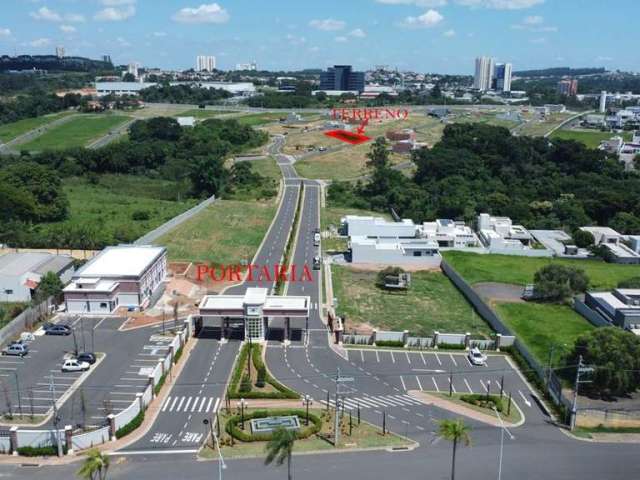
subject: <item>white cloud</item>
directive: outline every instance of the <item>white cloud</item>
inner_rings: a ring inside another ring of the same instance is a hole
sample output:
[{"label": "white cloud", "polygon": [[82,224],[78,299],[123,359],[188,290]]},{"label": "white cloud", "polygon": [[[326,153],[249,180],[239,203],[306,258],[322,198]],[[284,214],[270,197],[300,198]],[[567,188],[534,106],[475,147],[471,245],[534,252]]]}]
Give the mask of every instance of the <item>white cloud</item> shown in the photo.
[{"label": "white cloud", "polygon": [[136,12],[136,8],[132,5],[129,5],[122,8],[108,7],[99,11],[94,15],[94,19],[98,21],[108,21],[113,22],[122,21],[134,16]]},{"label": "white cloud", "polygon": [[136,0],[100,0],[100,3],[105,6],[115,6],[130,5],[134,5],[136,2]]},{"label": "white cloud", "polygon": [[162,31],[156,31],[158,32],[153,32],[152,36],[153,35],[155,37],[163,37],[167,36],[167,33]]},{"label": "white cloud", "polygon": [[392,5],[414,5],[420,7],[427,8],[442,7],[448,4],[448,0],[376,0],[377,3]]},{"label": "white cloud", "polygon": [[316,29],[324,31],[335,31],[344,29],[346,25],[346,22],[329,18],[327,19],[314,19],[309,22],[309,26]]},{"label": "white cloud", "polygon": [[35,19],[38,20],[56,22],[62,21],[62,16],[58,13],[50,9],[45,6],[43,6],[35,12],[30,12],[30,16]]},{"label": "white cloud", "polygon": [[121,47],[129,47],[132,45],[127,40],[122,37],[117,37],[116,39],[116,43]]},{"label": "white cloud", "polygon": [[316,46],[313,46],[308,49],[309,52],[316,53],[320,51],[320,47]]},{"label": "white cloud", "polygon": [[304,45],[306,42],[306,38],[302,36],[299,37],[295,35],[288,33],[285,37],[288,42],[292,45],[296,46],[300,45]]},{"label": "white cloud", "polygon": [[48,46],[51,44],[51,40],[47,38],[41,38],[33,40],[27,43],[27,45],[32,47],[39,48],[43,47]]},{"label": "white cloud", "polygon": [[412,16],[406,17],[400,25],[407,28],[429,28],[434,26],[440,23],[444,18],[438,11],[431,9],[421,15],[416,17]]},{"label": "white cloud", "polygon": [[336,36],[334,40],[339,43],[344,43],[348,41],[347,37],[345,36]]},{"label": "white cloud", "polygon": [[456,34],[455,30],[451,29],[450,29],[446,31],[442,34],[446,37],[454,37]]},{"label": "white cloud", "polygon": [[546,43],[546,38],[542,37],[538,37],[540,38],[535,38],[530,40],[530,43],[535,44],[542,44]]},{"label": "white cloud", "polygon": [[65,33],[72,33],[76,32],[76,28],[74,26],[70,25],[60,25],[60,30]]},{"label": "white cloud", "polygon": [[353,30],[347,34],[352,37],[359,38],[364,38],[366,37],[366,33],[361,28],[357,28]]},{"label": "white cloud", "polygon": [[527,25],[539,25],[543,23],[545,19],[541,16],[537,15],[531,15],[533,16],[528,16],[524,18],[523,23]]},{"label": "white cloud", "polygon": [[7,28],[0,28],[0,37],[7,37],[11,36],[11,30]]},{"label": "white cloud", "polygon": [[84,22],[85,20],[84,16],[80,14],[76,14],[72,13],[62,15],[59,13],[44,6],[34,12],[30,12],[30,16],[35,19],[40,21],[59,22],[65,21],[70,22],[77,23]]},{"label": "white cloud", "polygon": [[613,58],[608,56],[598,56],[597,58],[596,56],[596,61],[603,62],[609,62],[613,60]]},{"label": "white cloud", "polygon": [[215,2],[210,4],[202,4],[196,8],[187,7],[183,8],[174,14],[172,18],[174,21],[182,23],[226,23],[230,17],[227,11]]},{"label": "white cloud", "polygon": [[526,9],[544,3],[545,0],[455,0],[457,4],[466,6],[502,10],[511,10]]},{"label": "white cloud", "polygon": [[540,33],[545,32],[557,32],[559,29],[555,26],[544,25],[544,17],[537,15],[528,16],[523,19],[521,23],[511,25],[511,28],[517,30],[527,30],[527,31]]}]

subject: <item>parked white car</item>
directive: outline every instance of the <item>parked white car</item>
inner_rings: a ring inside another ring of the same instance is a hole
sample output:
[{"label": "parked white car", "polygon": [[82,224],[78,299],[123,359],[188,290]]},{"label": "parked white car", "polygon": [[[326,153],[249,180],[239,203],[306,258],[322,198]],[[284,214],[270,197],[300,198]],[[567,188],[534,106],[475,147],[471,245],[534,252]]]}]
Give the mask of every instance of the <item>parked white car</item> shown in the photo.
[{"label": "parked white car", "polygon": [[82,362],[75,359],[66,359],[61,368],[62,372],[67,372],[86,371],[90,369],[90,364],[86,362]]},{"label": "parked white car", "polygon": [[473,347],[469,352],[468,356],[469,360],[472,365],[482,366],[486,365],[487,356],[480,351],[477,347]]}]

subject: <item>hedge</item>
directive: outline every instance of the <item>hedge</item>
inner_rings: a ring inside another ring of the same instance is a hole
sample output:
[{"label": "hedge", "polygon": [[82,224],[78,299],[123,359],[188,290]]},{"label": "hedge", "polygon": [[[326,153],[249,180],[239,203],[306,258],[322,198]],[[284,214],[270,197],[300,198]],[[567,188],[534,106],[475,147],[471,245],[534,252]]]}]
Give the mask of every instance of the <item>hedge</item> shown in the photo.
[{"label": "hedge", "polygon": [[467,347],[463,344],[453,343],[442,343],[438,344],[438,349],[457,350],[465,350],[466,348]]},{"label": "hedge", "polygon": [[165,372],[160,378],[158,382],[154,387],[154,392],[156,396],[158,395],[160,391],[166,380],[167,372]]},{"label": "hedge", "polygon": [[182,355],[183,354],[184,346],[184,345],[180,347],[176,352],[173,359],[174,364],[178,364],[177,363]]},{"label": "hedge", "polygon": [[[17,448],[17,453],[22,456],[32,457],[43,456],[57,456],[58,452],[57,445],[49,446],[41,446],[37,447],[27,446]],[[62,449],[64,454],[67,455],[67,448],[63,441]]]},{"label": "hedge", "polygon": [[[310,422],[309,426],[305,426],[304,422],[306,418],[306,411],[299,409],[284,409],[280,410],[257,410],[253,412],[246,413],[244,416],[245,423],[256,418],[262,418],[276,416],[297,416],[302,423],[301,429],[297,431],[297,439],[304,439],[320,432],[322,425],[322,420],[314,414],[309,413],[309,418]],[[267,441],[271,440],[273,433],[262,433],[256,434],[250,433],[250,428],[247,424],[244,431],[238,426],[242,419],[240,415],[235,415],[226,422],[225,429],[228,434],[241,441],[246,442]]]},{"label": "hedge", "polygon": [[115,435],[117,439],[119,439],[127,435],[136,429],[141,425],[145,418],[144,411],[140,411],[131,421],[117,430]]},{"label": "hedge", "polygon": [[498,412],[503,412],[504,406],[503,399],[497,396],[491,395],[488,396],[483,394],[466,394],[460,396],[460,400],[464,402],[484,408],[492,409],[494,406]]},{"label": "hedge", "polygon": [[247,343],[243,347],[238,357],[230,382],[227,397],[233,399],[243,398],[248,399],[296,399],[300,398],[299,394],[285,386],[269,375],[262,359],[262,346],[258,344],[251,344],[252,348],[251,353],[253,366],[258,373],[258,381],[262,380],[261,376],[264,376],[264,381],[277,390],[276,392],[265,392],[252,389],[248,391],[243,390],[246,363],[249,353],[249,344]]},{"label": "hedge", "polygon": [[376,341],[375,343],[377,347],[404,347],[404,342],[400,340],[382,340],[380,341]]}]

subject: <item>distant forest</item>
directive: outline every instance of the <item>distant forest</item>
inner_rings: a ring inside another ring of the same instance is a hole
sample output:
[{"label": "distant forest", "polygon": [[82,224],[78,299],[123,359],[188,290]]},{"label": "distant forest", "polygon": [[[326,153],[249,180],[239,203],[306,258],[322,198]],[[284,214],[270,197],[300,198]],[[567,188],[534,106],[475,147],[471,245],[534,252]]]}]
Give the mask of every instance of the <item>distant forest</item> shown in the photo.
[{"label": "distant forest", "polygon": [[115,69],[112,63],[81,57],[66,57],[60,58],[55,55],[21,55],[14,57],[3,54],[0,58],[0,72],[12,70],[31,70],[35,69],[53,71],[95,72],[111,72]]},{"label": "distant forest", "polygon": [[603,68],[581,68],[559,67],[554,68],[515,71],[513,75],[521,77],[550,77],[573,76],[597,74],[601,74],[607,71]]}]

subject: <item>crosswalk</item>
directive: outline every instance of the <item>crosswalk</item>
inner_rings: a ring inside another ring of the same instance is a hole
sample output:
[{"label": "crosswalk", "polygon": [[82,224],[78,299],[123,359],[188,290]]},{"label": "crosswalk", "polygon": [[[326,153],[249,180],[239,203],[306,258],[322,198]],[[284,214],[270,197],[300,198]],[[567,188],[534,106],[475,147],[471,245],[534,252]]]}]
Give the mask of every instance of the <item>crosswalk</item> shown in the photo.
[{"label": "crosswalk", "polygon": [[177,413],[181,412],[198,413],[204,412],[205,413],[215,411],[219,404],[220,398],[218,397],[194,396],[168,396],[161,409],[162,412]]},{"label": "crosswalk", "polygon": [[[384,408],[408,406],[420,405],[424,405],[423,403],[407,395],[386,395],[382,396],[373,396],[351,397],[341,398],[340,403],[344,403],[345,408],[352,409],[357,409],[359,407],[363,409],[372,408]],[[335,408],[335,399],[329,399],[329,405]],[[320,401],[325,405],[327,404],[326,400]]]}]

